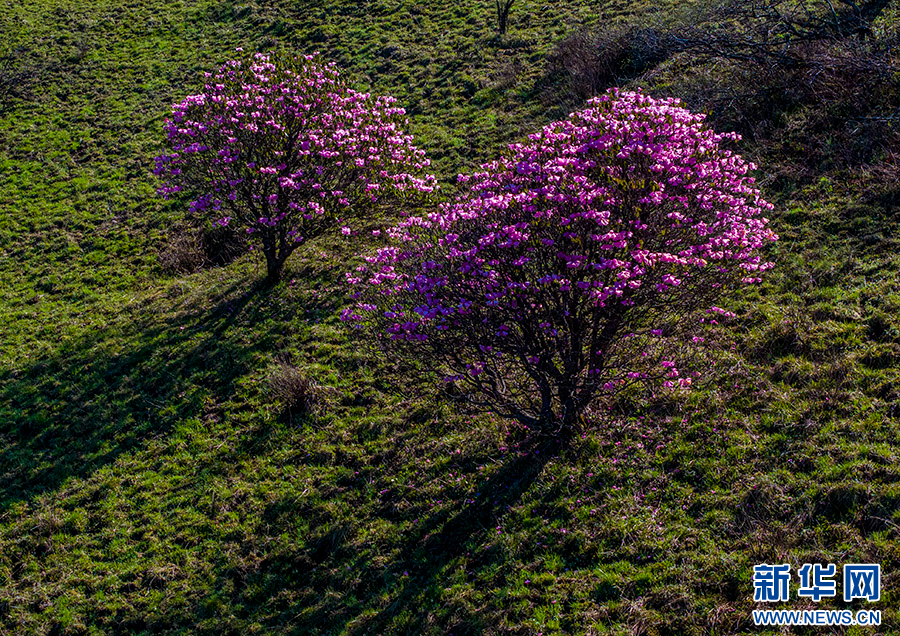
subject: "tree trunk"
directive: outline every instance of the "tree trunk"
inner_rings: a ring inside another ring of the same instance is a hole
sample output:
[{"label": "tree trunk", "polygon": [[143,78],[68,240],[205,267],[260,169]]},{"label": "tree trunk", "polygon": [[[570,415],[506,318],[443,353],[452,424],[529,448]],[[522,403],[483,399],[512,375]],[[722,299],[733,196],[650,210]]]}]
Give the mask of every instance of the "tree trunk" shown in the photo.
[{"label": "tree trunk", "polygon": [[273,285],[280,281],[281,276],[285,259],[278,252],[278,246],[274,236],[263,236],[263,251],[266,262],[267,273],[265,281],[267,285]]},{"label": "tree trunk", "polygon": [[498,16],[498,28],[501,35],[505,34],[507,30],[508,18],[514,0],[495,0]]},{"label": "tree trunk", "polygon": [[270,261],[267,257],[267,275],[265,281],[266,284],[270,286],[277,284],[281,279],[283,268],[283,262],[277,259],[274,261]]}]

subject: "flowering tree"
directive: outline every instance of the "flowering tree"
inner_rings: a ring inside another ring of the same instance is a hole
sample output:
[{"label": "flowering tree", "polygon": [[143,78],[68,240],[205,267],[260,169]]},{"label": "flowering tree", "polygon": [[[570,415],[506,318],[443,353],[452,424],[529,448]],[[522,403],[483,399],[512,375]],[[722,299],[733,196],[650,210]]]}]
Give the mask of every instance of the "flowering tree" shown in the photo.
[{"label": "flowering tree", "polygon": [[687,387],[692,381],[678,366],[700,340],[700,326],[727,312],[713,304],[730,290],[759,280],[758,275],[773,265],[762,260],[759,249],[777,239],[761,213],[773,206],[762,200],[748,172],[756,167],[721,146],[736,134],[717,134],[702,125],[703,116],[691,113],[674,100],[657,100],[641,93],[612,90],[566,120],[554,122],[469,178],[468,193],[424,218],[412,216],[390,231],[391,244],[378,250],[348,279],[356,286],[358,303],[344,312],[343,318],[375,334],[386,344],[426,360],[487,407],[535,428],[574,428],[591,400],[639,384]]},{"label": "flowering tree", "polygon": [[194,198],[189,207],[194,214],[203,214],[219,225],[237,224],[258,240],[266,260],[269,281],[278,280],[286,259],[299,245],[350,218],[359,217],[383,195],[433,191],[435,178],[425,172],[429,162],[403,130],[408,122],[392,97],[376,97],[349,89],[332,64],[323,64],[317,56],[294,57],[272,53],[248,55],[226,63],[214,74],[207,73],[208,81],[201,92],[175,104],[164,126],[171,152],[156,158],[156,173],[166,180],[160,191],[165,197],[184,191]]}]

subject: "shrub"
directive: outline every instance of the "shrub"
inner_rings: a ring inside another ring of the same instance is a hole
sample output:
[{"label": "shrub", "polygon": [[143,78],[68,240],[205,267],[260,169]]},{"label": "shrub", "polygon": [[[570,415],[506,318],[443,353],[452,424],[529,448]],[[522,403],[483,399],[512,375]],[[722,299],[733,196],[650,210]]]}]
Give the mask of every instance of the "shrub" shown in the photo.
[{"label": "shrub", "polygon": [[561,102],[565,104],[580,103],[601,93],[609,88],[636,78],[665,60],[671,53],[674,47],[668,33],[646,27],[625,27],[613,26],[595,31],[582,29],[558,42],[548,56],[545,102]]},{"label": "shrub", "polygon": [[503,35],[507,32],[509,14],[514,3],[514,0],[495,0],[496,10],[497,10],[498,30],[501,35]]},{"label": "shrub", "polygon": [[198,232],[195,230],[186,232],[179,232],[173,236],[159,253],[158,258],[161,268],[166,272],[172,274],[190,273],[201,270],[205,262]]},{"label": "shrub", "polygon": [[773,206],[762,200],[748,172],[756,168],[722,146],[735,134],[717,134],[702,125],[703,116],[690,113],[675,100],[656,100],[641,93],[612,90],[566,120],[553,123],[471,177],[459,177],[469,184],[467,194],[423,218],[411,216],[389,233],[393,243],[378,250],[348,280],[357,287],[358,303],[343,312],[343,318],[370,332],[393,351],[415,355],[467,391],[473,401],[542,431],[576,428],[586,407],[598,398],[640,386],[687,387],[692,381],[679,369],[704,325],[726,311],[714,304],[731,290],[759,280],[759,274],[773,265],[761,258],[760,249],[777,239],[760,213]]},{"label": "shrub", "polygon": [[[855,169],[891,154],[898,143],[897,105],[900,88],[896,58],[898,38],[895,20],[882,15],[889,3],[884,0],[851,1],[830,0],[790,3],[773,0],[754,2],[730,0],[719,3],[702,3],[684,9],[688,13],[643,23],[638,28],[611,24],[576,32],[557,43],[548,56],[546,76],[541,85],[545,105],[568,108],[612,86],[632,81],[676,94],[694,109],[709,113],[718,128],[738,131],[753,144],[746,147],[755,157],[765,157],[769,170],[789,183],[812,183],[825,171]],[[885,184],[897,180],[895,168],[885,175]]]},{"label": "shrub", "polygon": [[268,382],[269,392],[274,401],[280,405],[290,417],[308,415],[317,411],[322,405],[323,401],[322,397],[323,389],[318,383],[286,360],[279,360],[269,375]]},{"label": "shrub", "polygon": [[293,57],[274,53],[247,56],[225,63],[215,75],[210,74],[202,92],[175,104],[164,128],[172,151],[157,158],[156,173],[166,180],[160,191],[166,197],[182,192],[191,195],[190,210],[224,226],[237,226],[259,244],[267,263],[267,279],[277,281],[287,258],[298,246],[328,230],[371,212],[371,204],[387,195],[432,191],[436,179],[426,172],[428,161],[403,130],[408,121],[392,97],[376,97],[349,89],[333,65],[322,63],[317,56]]},{"label": "shrub", "polygon": [[160,266],[166,271],[172,273],[192,273],[204,268],[226,265],[248,252],[249,246],[246,235],[236,231],[232,226],[210,225],[206,227],[196,227],[184,224],[173,229],[170,233],[171,239],[159,255]]}]

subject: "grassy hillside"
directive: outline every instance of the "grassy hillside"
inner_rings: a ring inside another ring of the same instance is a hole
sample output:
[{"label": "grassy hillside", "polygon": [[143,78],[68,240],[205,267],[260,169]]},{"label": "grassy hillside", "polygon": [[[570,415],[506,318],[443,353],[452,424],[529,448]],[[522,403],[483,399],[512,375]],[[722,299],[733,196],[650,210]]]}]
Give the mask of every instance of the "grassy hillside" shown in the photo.
[{"label": "grassy hillside", "polygon": [[[751,571],[756,563],[881,563],[883,627],[832,632],[852,634],[900,633],[896,586],[900,585],[900,265],[895,158],[882,148],[853,163],[802,162],[812,143],[823,157],[843,139],[822,126],[846,116],[820,105],[788,105],[764,135],[741,148],[762,163],[761,177],[776,204],[776,270],[735,305],[739,317],[726,334],[733,347],[707,387],[677,401],[661,400],[622,410],[565,449],[525,447],[520,431],[505,421],[467,412],[381,357],[349,343],[336,317],[342,303],[342,244],[326,240],[309,246],[290,259],[285,282],[270,290],[255,285],[265,268],[251,255],[188,275],[165,271],[158,257],[185,212],[156,198],[151,159],[161,150],[161,124],[170,103],[198,87],[202,75],[236,48],[319,50],[339,63],[357,86],[396,95],[412,114],[414,132],[444,178],[494,156],[503,144],[566,112],[573,99],[546,61],[561,40],[582,30],[677,21],[687,3],[517,1],[506,37],[495,35],[492,1],[247,2],[24,0],[4,3],[0,18],[0,514],[0,634],[754,634]],[[718,63],[675,58],[633,79],[657,92],[695,99],[737,77]],[[287,411],[271,386],[288,366],[313,380],[317,406],[307,414]],[[879,33],[896,31],[897,13],[887,10],[876,22]]]}]

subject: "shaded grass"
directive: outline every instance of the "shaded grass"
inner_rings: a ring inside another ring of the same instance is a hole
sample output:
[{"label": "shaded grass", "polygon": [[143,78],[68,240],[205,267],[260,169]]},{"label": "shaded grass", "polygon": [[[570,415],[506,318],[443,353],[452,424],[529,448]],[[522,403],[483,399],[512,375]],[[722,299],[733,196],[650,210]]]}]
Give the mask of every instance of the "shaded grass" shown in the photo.
[{"label": "shaded grass", "polygon": [[[884,634],[893,630],[898,549],[898,434],[900,315],[895,196],[881,184],[821,182],[783,189],[778,198],[776,271],[737,303],[738,318],[725,331],[734,346],[702,392],[658,399],[602,420],[562,452],[530,448],[514,426],[446,404],[425,378],[399,376],[394,364],[348,340],[336,319],[347,247],[327,241],[305,248],[290,261],[284,283],[268,291],[253,287],[262,272],[253,252],[225,267],[182,276],[163,274],[156,258],[181,210],[155,198],[149,171],[165,110],[235,47],[319,49],[342,64],[360,86],[398,95],[413,114],[416,131],[444,176],[490,157],[505,142],[560,113],[536,97],[548,47],[578,26],[628,17],[649,7],[629,2],[516,3],[506,39],[493,34],[491,3],[448,4],[376,1],[366,3],[100,2],[79,6],[63,0],[34,0],[7,7],[0,28],[22,71],[33,76],[0,109],[0,483],[0,631],[18,634],[537,634],[736,634],[750,631],[752,565],[762,562],[878,562],[884,571]],[[267,372],[283,356],[329,391],[323,412],[287,418],[268,389]]]},{"label": "shaded grass", "polygon": [[254,355],[277,346],[277,338],[261,338],[252,343],[239,339],[223,337],[245,309],[254,316],[247,320],[260,320],[258,314],[267,312],[264,290],[244,282],[225,291],[225,299],[208,312],[172,312],[173,323],[147,321],[148,315],[158,319],[151,304],[129,308],[129,321],[121,328],[94,331],[92,338],[63,348],[51,358],[40,360],[25,370],[6,372],[0,379],[0,421],[5,422],[3,460],[4,488],[0,492],[3,507],[43,490],[53,490],[72,475],[83,476],[139,446],[144,437],[164,435],[174,422],[214,416],[210,409],[234,392],[234,382],[254,367]]},{"label": "shaded grass", "polygon": [[[286,282],[265,295],[252,291],[253,260],[175,280],[167,291],[122,313],[122,325],[149,314],[169,327],[152,336],[156,354],[100,358],[85,367],[86,354],[65,356],[43,376],[65,386],[73,376],[100,379],[114,360],[141,381],[129,392],[114,381],[111,393],[83,389],[80,409],[54,398],[71,429],[42,423],[56,445],[39,445],[33,432],[3,446],[5,466],[33,455],[30,471],[15,476],[24,492],[8,490],[3,522],[0,602],[7,630],[70,633],[538,633],[742,633],[749,628],[752,566],[758,562],[865,559],[883,564],[888,595],[896,562],[897,486],[895,398],[882,387],[896,385],[896,364],[853,362],[893,342],[872,338],[867,318],[877,305],[894,325],[897,279],[872,280],[871,271],[892,271],[894,256],[878,264],[866,258],[848,269],[841,285],[798,285],[822,268],[811,255],[839,238],[818,235],[805,224],[792,241],[800,253],[748,299],[733,328],[736,349],[717,372],[716,388],[608,419],[561,454],[527,455],[520,432],[488,417],[466,418],[412,384],[385,382],[391,364],[349,345],[336,323],[333,284],[340,270],[333,252],[301,254]],[[334,391],[328,410],[320,416],[290,424],[266,395],[266,370],[279,350]],[[138,324],[116,333],[115,343],[140,354],[150,333]],[[830,298],[828,318],[811,322],[796,306],[823,301]],[[807,379],[800,383],[778,375],[778,363],[801,364]],[[54,405],[53,383],[37,382],[39,399]],[[173,405],[166,417],[145,406],[148,399]],[[116,402],[134,421],[116,415]],[[896,619],[886,603],[885,622]],[[168,371],[185,380],[166,382]]]}]

